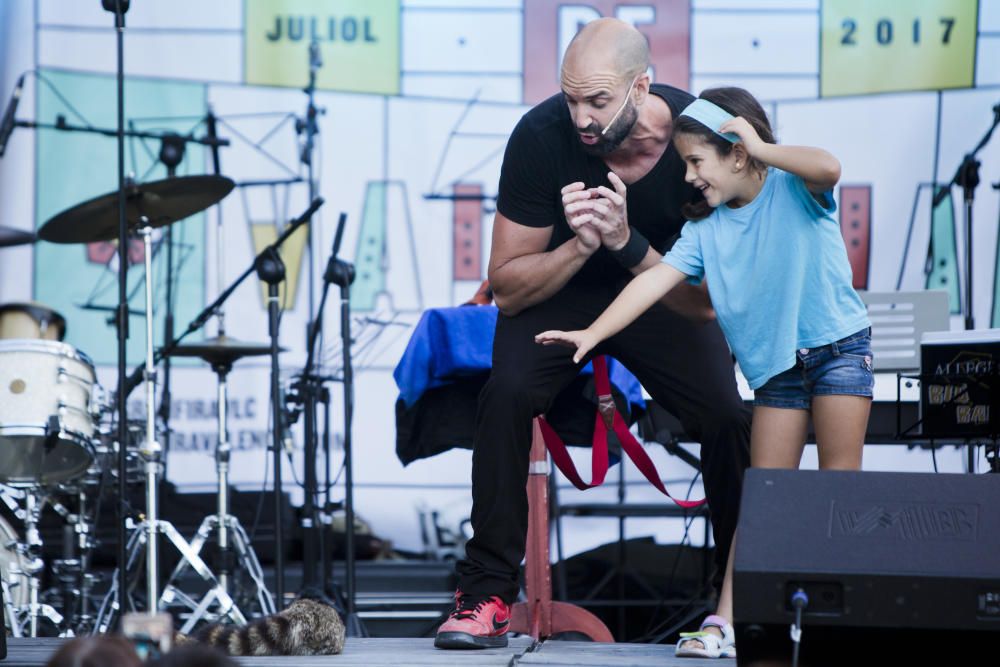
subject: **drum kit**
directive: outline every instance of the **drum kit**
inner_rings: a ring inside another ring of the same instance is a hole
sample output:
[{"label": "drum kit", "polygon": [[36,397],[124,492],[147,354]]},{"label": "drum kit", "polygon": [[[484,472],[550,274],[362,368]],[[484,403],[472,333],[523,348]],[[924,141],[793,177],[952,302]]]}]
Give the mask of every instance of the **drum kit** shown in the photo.
[{"label": "drum kit", "polygon": [[[266,588],[261,567],[245,530],[230,512],[229,493],[230,444],[227,431],[227,377],[235,362],[245,357],[271,354],[271,345],[242,342],[221,334],[204,342],[164,347],[163,354],[200,358],[209,364],[218,377],[217,499],[215,512],[206,517],[190,542],[156,511],[162,464],[155,423],[156,361],[153,346],[152,232],[216,204],[234,188],[233,180],[217,175],[175,177],[128,186],[126,214],[130,232],[141,237],[145,249],[146,389],[144,428],[133,426],[129,443],[119,443],[112,401],[98,382],[94,364],[85,353],[64,341],[68,324],[62,315],[40,303],[9,303],[0,305],[0,497],[9,512],[0,515],[0,574],[6,623],[13,637],[107,631],[120,613],[116,573],[99,607],[92,603],[91,589],[100,582],[89,566],[98,545],[94,535],[103,489],[111,487],[121,446],[126,447],[130,472],[145,480],[146,507],[127,542],[126,576],[131,578],[128,600],[133,600],[145,549],[146,609],[180,608],[178,615],[186,620],[181,631],[190,631],[199,621],[227,620],[244,624],[250,612],[266,614],[276,611],[273,596]],[[50,219],[35,234],[0,226],[0,248],[43,241],[70,244],[113,240],[118,232],[118,191],[73,206]],[[46,579],[39,520],[47,506],[62,517],[66,539],[62,558],[52,562]],[[161,537],[181,555],[170,576],[161,582],[158,567]],[[214,572],[202,557],[203,547],[213,536],[221,553]],[[203,580],[196,595],[183,591],[181,578],[190,568]]]}]

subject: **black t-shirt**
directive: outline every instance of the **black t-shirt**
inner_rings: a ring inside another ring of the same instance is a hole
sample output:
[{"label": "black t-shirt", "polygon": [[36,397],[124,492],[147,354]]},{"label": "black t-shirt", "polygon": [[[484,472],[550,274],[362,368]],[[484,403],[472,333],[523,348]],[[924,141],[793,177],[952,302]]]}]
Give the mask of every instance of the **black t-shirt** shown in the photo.
[{"label": "black t-shirt", "polygon": [[[614,189],[606,177],[609,169],[602,159],[586,153],[574,127],[563,95],[559,93],[537,105],[523,116],[509,138],[501,171],[497,203],[497,210],[511,221],[531,227],[554,227],[548,250],[556,248],[574,235],[563,214],[560,189],[573,182],[582,181],[588,188],[603,185]],[[665,252],[686,221],[680,212],[681,205],[701,195],[684,180],[685,165],[671,142],[657,163],[644,177],[627,187],[627,205],[629,224],[640,231],[659,252]],[[602,246],[568,283],[577,286],[608,285],[617,283],[631,275]],[[688,92],[662,84],[653,84],[649,90],[667,103],[674,118],[694,99]]]}]

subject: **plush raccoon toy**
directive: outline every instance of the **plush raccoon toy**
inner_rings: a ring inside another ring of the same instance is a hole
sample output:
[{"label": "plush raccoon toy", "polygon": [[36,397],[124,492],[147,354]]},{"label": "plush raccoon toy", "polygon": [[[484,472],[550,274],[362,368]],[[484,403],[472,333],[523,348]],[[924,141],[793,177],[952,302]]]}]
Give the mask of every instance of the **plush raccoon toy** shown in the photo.
[{"label": "plush raccoon toy", "polygon": [[210,645],[232,656],[268,656],[329,655],[342,653],[345,640],[345,628],[337,611],[330,606],[314,600],[304,598],[297,600],[282,612],[254,620],[246,626],[215,624],[207,626],[187,640]]}]

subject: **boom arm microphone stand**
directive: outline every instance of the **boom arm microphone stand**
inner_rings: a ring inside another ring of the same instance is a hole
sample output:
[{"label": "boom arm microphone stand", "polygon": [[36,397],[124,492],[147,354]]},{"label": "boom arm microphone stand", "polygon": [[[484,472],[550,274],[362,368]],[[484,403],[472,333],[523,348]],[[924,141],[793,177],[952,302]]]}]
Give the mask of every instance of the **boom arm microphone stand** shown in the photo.
[{"label": "boom arm microphone stand", "polygon": [[942,202],[951,190],[952,186],[957,185],[963,187],[965,234],[966,265],[965,278],[965,330],[974,330],[973,303],[973,257],[972,248],[974,192],[980,181],[979,168],[981,163],[975,159],[976,154],[987,144],[1000,121],[1000,103],[992,107],[994,117],[992,125],[972,151],[965,155],[951,181],[939,189],[933,200],[932,210]]},{"label": "boom arm microphone stand", "polygon": [[[173,340],[166,344],[155,352],[155,358],[157,362],[176,348],[184,338],[203,327],[241,283],[252,273],[256,270],[256,263],[254,263],[219,295],[219,296],[191,321],[186,330]],[[303,224],[307,223],[324,202],[323,197],[316,197],[304,213],[297,218],[291,221],[286,228],[271,245],[264,249],[261,254],[272,248],[278,248]],[[142,378],[143,367],[139,365],[127,379],[124,390],[126,397],[138,385]]]}]

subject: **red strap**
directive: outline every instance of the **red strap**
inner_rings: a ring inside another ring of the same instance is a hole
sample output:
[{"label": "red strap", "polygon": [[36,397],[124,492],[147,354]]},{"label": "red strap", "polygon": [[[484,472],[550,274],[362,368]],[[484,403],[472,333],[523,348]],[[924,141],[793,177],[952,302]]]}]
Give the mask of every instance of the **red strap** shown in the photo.
[{"label": "red strap", "polygon": [[544,442],[556,465],[577,489],[584,490],[603,484],[608,468],[608,431],[613,430],[625,452],[650,483],[679,506],[686,508],[698,507],[705,503],[705,499],[693,501],[675,499],[665,488],[653,462],[639,442],[634,437],[616,407],[612,398],[605,356],[597,356],[592,360],[594,372],[595,387],[598,395],[598,410],[595,421],[592,449],[592,481],[586,484],[581,478],[561,439],[543,417],[538,418]]}]

